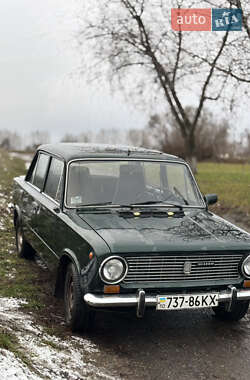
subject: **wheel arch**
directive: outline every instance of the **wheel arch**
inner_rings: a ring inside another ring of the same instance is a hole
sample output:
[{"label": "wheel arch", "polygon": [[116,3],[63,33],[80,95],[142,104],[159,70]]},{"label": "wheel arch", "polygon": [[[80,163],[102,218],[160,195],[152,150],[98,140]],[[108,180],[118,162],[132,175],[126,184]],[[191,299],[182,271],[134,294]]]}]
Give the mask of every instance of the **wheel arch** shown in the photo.
[{"label": "wheel arch", "polygon": [[55,286],[54,295],[58,298],[63,298],[64,292],[65,279],[67,271],[67,266],[68,268],[69,263],[74,263],[75,267],[76,267],[78,272],[80,273],[80,266],[76,256],[73,251],[69,249],[65,249],[62,253],[58,266],[57,270]]}]

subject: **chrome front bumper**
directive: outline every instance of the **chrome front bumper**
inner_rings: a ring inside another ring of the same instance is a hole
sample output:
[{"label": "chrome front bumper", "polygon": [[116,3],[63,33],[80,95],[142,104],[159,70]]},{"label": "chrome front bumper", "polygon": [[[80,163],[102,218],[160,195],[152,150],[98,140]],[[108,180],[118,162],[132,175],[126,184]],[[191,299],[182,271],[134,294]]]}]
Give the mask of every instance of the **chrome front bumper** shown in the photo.
[{"label": "chrome front bumper", "polygon": [[[126,307],[137,307],[137,313],[138,317],[142,316],[144,312],[145,307],[156,307],[157,303],[157,295],[146,295],[145,290],[139,290],[137,294],[129,295],[118,294],[116,295],[99,295],[88,293],[84,295],[84,300],[89,306],[97,308]],[[237,289],[231,285],[227,290],[223,291],[215,292],[213,293],[219,293],[219,303],[229,303],[229,309],[232,307],[233,303],[237,301],[250,300],[250,289]]]}]

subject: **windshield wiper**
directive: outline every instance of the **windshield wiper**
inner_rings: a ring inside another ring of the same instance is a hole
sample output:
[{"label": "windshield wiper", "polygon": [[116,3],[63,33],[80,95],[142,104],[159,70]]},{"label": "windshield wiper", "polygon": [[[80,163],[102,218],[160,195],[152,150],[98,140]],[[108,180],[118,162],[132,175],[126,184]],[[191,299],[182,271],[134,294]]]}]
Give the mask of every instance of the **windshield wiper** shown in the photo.
[{"label": "windshield wiper", "polygon": [[129,204],[114,204],[111,202],[96,203],[90,204],[81,204],[76,207],[76,209],[81,211],[82,210],[86,208],[106,208],[104,207],[111,208],[126,208],[133,209],[138,207],[149,206],[151,205],[157,207],[157,204],[159,207],[174,208],[178,208],[182,211],[183,210],[183,206],[179,204],[171,203],[165,203],[166,201],[162,200],[164,201],[149,201],[137,203]]},{"label": "windshield wiper", "polygon": [[85,208],[103,207],[117,208],[132,208],[132,206],[130,205],[124,205],[114,204],[111,202],[102,202],[102,203],[84,204],[80,204],[76,206],[77,210],[81,210]]},{"label": "windshield wiper", "polygon": [[183,206],[179,204],[174,204],[170,203],[166,204],[165,201],[146,201],[148,202],[144,202],[136,203],[130,206],[138,206],[151,205],[155,205],[159,204],[159,207],[175,207],[181,209],[179,210],[183,210]]},{"label": "windshield wiper", "polygon": [[186,205],[190,205],[189,204],[188,202],[179,190],[179,189],[174,186],[173,188],[176,193],[178,194],[181,199],[182,197],[182,199]]}]

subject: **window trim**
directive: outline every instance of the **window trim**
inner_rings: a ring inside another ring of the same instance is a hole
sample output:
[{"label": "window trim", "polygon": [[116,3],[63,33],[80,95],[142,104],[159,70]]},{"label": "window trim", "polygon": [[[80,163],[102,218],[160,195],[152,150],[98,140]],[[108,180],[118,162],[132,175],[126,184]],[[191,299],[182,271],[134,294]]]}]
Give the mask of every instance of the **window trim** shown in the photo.
[{"label": "window trim", "polygon": [[184,161],[172,160],[147,159],[133,158],[76,158],[78,159],[73,159],[67,162],[66,169],[65,177],[64,200],[63,204],[65,208],[70,209],[77,209],[77,207],[68,206],[67,201],[68,182],[69,170],[70,164],[75,162],[84,161],[94,161],[98,162],[111,161],[119,162],[120,161],[130,161],[151,162],[155,163],[158,162],[162,162],[182,165],[186,166],[197,188],[198,194],[200,196],[201,202],[205,206],[198,206],[184,205],[182,206],[188,209],[206,209],[207,207],[203,196],[201,192],[197,182],[191,169],[188,163]]},{"label": "window trim", "polygon": [[60,203],[54,199],[44,192],[41,192],[42,196],[43,195],[57,206],[60,206]]}]

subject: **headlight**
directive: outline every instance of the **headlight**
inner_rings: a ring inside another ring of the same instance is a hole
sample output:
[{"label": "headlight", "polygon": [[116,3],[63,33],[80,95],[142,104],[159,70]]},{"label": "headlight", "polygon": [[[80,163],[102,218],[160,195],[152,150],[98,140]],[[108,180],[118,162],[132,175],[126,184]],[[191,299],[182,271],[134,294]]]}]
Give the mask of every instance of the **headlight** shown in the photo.
[{"label": "headlight", "polygon": [[100,268],[99,272],[100,276],[103,281],[104,282],[108,284],[116,284],[122,281],[126,275],[127,273],[127,265],[126,261],[122,258],[118,256],[112,256],[114,257],[110,257],[103,261]]},{"label": "headlight", "polygon": [[242,265],[242,269],[243,273],[246,277],[250,278],[250,256],[248,256],[244,261]]}]

